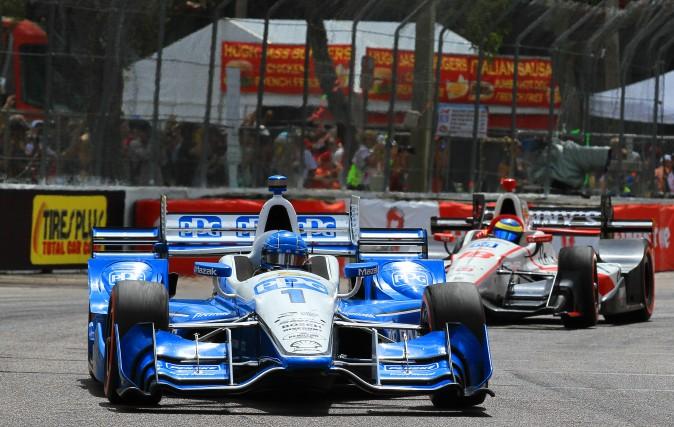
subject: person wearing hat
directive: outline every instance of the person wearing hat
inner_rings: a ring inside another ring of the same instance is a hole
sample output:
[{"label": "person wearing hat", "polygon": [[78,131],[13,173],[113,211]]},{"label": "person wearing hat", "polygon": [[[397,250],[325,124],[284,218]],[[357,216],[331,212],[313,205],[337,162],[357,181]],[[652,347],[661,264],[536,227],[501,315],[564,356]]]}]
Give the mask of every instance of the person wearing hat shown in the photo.
[{"label": "person wearing hat", "polygon": [[670,176],[672,177],[671,179],[674,180],[674,176],[672,173],[672,159],[670,154],[665,154],[660,160],[660,165],[655,169],[654,174],[656,185],[657,192],[661,193],[670,192],[674,191],[674,182],[670,183]]}]

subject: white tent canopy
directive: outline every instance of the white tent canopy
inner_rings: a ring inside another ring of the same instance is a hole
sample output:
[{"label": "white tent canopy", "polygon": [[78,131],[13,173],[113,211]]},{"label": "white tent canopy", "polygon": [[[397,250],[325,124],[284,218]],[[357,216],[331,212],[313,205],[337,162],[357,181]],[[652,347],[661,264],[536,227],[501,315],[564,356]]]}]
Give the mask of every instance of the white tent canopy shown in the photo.
[{"label": "white tent canopy", "polygon": [[[164,48],[160,97],[159,117],[164,120],[173,114],[182,121],[199,121],[204,118],[212,25],[202,29]],[[223,123],[226,112],[224,95],[220,89],[221,61],[221,46],[223,41],[242,42],[262,42],[264,21],[259,19],[223,19],[218,22],[218,39],[213,84],[212,123]],[[148,118],[152,116],[156,59],[155,54],[131,65],[124,75],[123,110],[126,115]],[[366,47],[393,48],[393,35],[398,23],[364,21],[359,23],[356,42],[356,90],[359,90],[360,59],[365,53]],[[269,30],[269,44],[305,44],[306,22],[302,20],[271,20]],[[352,21],[325,21],[329,44],[350,44]],[[472,46],[467,40],[448,30],[444,37],[443,53],[474,54]],[[264,106],[301,106],[301,96],[265,93]],[[415,24],[409,24],[400,33],[399,50],[414,50]],[[256,94],[241,94],[241,117],[256,109]],[[389,103],[372,101],[368,106],[375,111],[386,111]],[[309,97],[309,105],[319,105],[320,97],[313,95]],[[399,101],[397,109],[409,109],[409,102]],[[435,41],[436,47],[441,27],[436,24]]]},{"label": "white tent canopy", "polygon": [[[625,86],[625,111],[624,116],[626,121],[652,123],[655,91],[655,78],[645,80]],[[592,95],[591,99],[590,112],[593,116],[615,119],[620,119],[620,109],[621,89],[617,88]],[[659,92],[659,106],[657,116],[658,123],[669,124],[674,124],[674,70],[658,77],[660,81]]]}]

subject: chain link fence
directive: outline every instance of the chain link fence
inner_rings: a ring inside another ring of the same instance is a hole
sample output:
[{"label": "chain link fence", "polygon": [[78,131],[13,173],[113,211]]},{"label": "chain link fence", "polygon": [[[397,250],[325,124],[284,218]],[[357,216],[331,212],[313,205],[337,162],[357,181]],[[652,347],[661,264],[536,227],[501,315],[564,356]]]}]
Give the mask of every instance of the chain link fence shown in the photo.
[{"label": "chain link fence", "polygon": [[[668,2],[630,2],[623,8],[608,0],[593,6],[572,2],[520,1],[498,10],[481,29],[485,40],[497,30],[504,35],[496,54],[487,43],[471,43],[459,35],[472,32],[462,17],[470,2],[461,1],[447,9],[444,0],[436,0],[430,41],[436,54],[442,49],[441,66],[423,74],[414,68],[416,5],[397,5],[398,23],[410,16],[411,25],[383,22],[385,0],[366,2],[359,8],[349,8],[349,16],[325,16],[323,36],[330,51],[322,57],[316,48],[316,29],[302,20],[224,18],[222,7],[205,7],[188,13],[169,0],[134,2],[110,0],[100,7],[77,1],[44,2],[39,36],[29,37],[15,24],[3,23],[2,65],[4,94],[0,114],[0,178],[3,182],[87,185],[150,185],[236,187],[261,187],[272,172],[286,174],[294,187],[410,191],[412,180],[422,174],[426,192],[497,191],[501,177],[515,176],[527,192],[606,192],[638,196],[666,196],[674,191],[670,153],[674,152],[672,105],[672,25],[674,6]],[[465,109],[466,129],[438,133],[437,106],[453,96],[460,101],[447,104]],[[412,92],[427,83],[435,90],[419,105]],[[444,72],[461,61],[472,67],[449,80]],[[489,127],[480,133],[476,112],[487,107]],[[303,56],[309,46],[316,53],[312,59]],[[273,19],[276,12],[267,9],[261,14]]]}]

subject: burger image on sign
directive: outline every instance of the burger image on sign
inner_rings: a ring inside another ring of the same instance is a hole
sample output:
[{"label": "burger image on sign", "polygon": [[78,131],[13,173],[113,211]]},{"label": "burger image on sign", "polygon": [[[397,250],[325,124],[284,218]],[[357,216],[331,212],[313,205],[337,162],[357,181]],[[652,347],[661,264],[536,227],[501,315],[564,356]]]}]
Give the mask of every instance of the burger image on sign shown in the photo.
[{"label": "burger image on sign", "polygon": [[240,69],[240,81],[241,87],[251,86],[255,85],[254,72],[254,68],[251,62],[244,60],[237,59],[235,60],[231,60],[228,62],[226,64],[225,70],[232,68],[236,68]]},{"label": "burger image on sign", "polygon": [[445,87],[448,99],[452,100],[461,98],[467,95],[470,86],[469,81],[465,79],[463,75],[459,75],[457,81],[445,81]]},{"label": "burger image on sign", "polygon": [[392,77],[390,68],[380,67],[376,67],[373,72],[373,79],[372,94],[389,94],[391,91],[391,83]]}]

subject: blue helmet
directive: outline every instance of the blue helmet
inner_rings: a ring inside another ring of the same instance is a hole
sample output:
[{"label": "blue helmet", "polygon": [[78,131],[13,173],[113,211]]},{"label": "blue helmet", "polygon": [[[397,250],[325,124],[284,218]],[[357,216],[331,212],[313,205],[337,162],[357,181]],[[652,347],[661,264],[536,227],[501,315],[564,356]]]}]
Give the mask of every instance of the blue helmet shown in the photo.
[{"label": "blue helmet", "polygon": [[288,231],[277,231],[270,234],[266,239],[261,251],[261,266],[267,270],[282,269],[294,269],[303,268],[308,259],[308,247],[299,234]]}]

